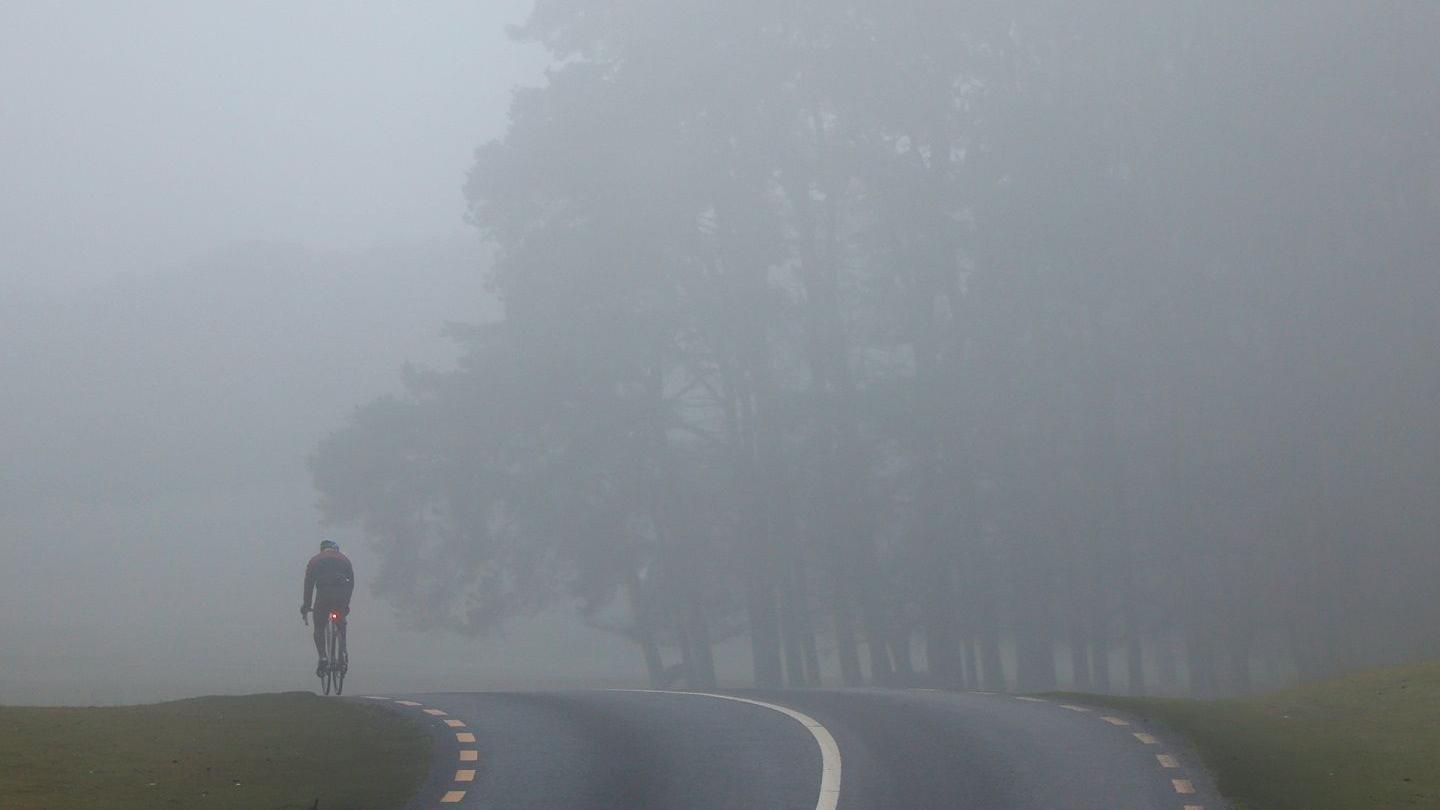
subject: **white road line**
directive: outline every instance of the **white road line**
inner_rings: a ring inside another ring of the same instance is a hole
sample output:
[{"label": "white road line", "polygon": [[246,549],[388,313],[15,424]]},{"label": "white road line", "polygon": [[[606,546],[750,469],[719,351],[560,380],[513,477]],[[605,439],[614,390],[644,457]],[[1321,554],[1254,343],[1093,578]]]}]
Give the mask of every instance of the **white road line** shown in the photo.
[{"label": "white road line", "polygon": [[472,762],[478,760],[478,750],[459,750],[459,760],[465,762]]},{"label": "white road line", "polygon": [[1172,779],[1172,784],[1177,794],[1195,794],[1195,788],[1190,780],[1182,779]]},{"label": "white road line", "polygon": [[1072,711],[1089,713],[1093,711],[1091,708],[1087,707],[1069,704],[1061,704],[1060,708]]},{"label": "white road line", "polygon": [[752,699],[713,693],[652,690],[610,690],[628,692],[652,692],[658,694],[673,694],[706,697],[753,705],[783,714],[801,724],[812,734],[820,749],[822,760],[821,782],[815,810],[835,810],[838,803],[841,781],[841,756],[834,738],[826,728],[808,715],[786,707]]},{"label": "white road line", "polygon": [[434,716],[445,716],[447,713],[442,710],[433,708],[427,708],[422,711],[427,714]]},{"label": "white road line", "polygon": [[1026,696],[1015,696],[1015,699],[1021,701],[1042,703],[1049,702],[1044,699]]},{"label": "white road line", "polygon": [[1157,754],[1156,758],[1162,768],[1170,769],[1179,768],[1179,763],[1172,755],[1166,754]]},{"label": "white road line", "polygon": [[473,782],[477,771],[473,769],[460,769],[455,773],[454,781],[459,782]]},{"label": "white road line", "polygon": [[394,701],[399,705],[402,705],[410,707],[418,707],[423,704],[417,702],[405,700],[398,700]]},{"label": "white road line", "polygon": [[464,727],[466,725],[463,721],[455,719],[447,719],[443,721],[446,725],[452,728]]},{"label": "white road line", "polygon": [[449,791],[440,799],[441,803],[459,803],[464,799],[465,791]]},{"label": "white road line", "polygon": [[475,743],[476,739],[474,734],[470,732],[459,732],[455,734],[457,742],[465,743]]},{"label": "white road line", "polygon": [[1127,720],[1111,716],[1102,716],[1100,719],[1114,726],[1126,726],[1130,725]]},{"label": "white road line", "polygon": [[390,700],[390,698],[381,696],[364,696],[364,699],[379,700]]},{"label": "white road line", "polygon": [[1137,732],[1132,735],[1142,744],[1151,745],[1158,744],[1158,740],[1152,735],[1145,733]]},{"label": "white road line", "polygon": [[1194,805],[1185,805],[1183,810],[1204,810],[1204,806]]}]

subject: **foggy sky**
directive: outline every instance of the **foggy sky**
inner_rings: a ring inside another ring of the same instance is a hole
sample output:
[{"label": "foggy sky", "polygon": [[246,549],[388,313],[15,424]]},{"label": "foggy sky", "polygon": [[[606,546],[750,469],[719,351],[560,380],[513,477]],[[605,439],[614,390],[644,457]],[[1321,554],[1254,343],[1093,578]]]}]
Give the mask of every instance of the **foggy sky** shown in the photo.
[{"label": "foggy sky", "polygon": [[544,54],[506,39],[505,26],[522,20],[528,4],[520,0],[422,3],[160,2],[94,3],[7,2],[0,5],[0,219],[0,279],[49,287],[168,267],[225,243],[254,240],[287,241],[323,248],[349,248],[463,231],[460,186],[475,146],[502,132],[511,87],[539,79]]}]

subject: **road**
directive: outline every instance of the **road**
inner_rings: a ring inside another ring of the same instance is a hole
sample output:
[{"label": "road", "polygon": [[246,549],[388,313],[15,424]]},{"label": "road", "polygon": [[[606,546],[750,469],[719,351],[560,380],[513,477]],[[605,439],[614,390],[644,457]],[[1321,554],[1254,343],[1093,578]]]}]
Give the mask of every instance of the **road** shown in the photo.
[{"label": "road", "polygon": [[1226,808],[1182,740],[1108,710],[1000,694],[878,689],[726,693],[722,695],[657,692],[593,691],[392,695],[364,697],[428,723],[437,740],[430,776],[411,808],[504,808],[510,810],[638,810],[645,808],[824,810],[1174,810]]}]

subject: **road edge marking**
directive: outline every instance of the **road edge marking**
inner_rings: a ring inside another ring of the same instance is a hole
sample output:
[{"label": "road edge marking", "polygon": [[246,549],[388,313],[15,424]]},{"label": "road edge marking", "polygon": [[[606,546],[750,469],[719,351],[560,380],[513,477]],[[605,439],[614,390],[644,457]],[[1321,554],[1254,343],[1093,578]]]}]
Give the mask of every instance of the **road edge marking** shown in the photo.
[{"label": "road edge marking", "polygon": [[809,715],[784,706],[757,700],[735,696],[705,692],[662,690],[628,690],[618,689],[609,691],[683,695],[706,697],[753,705],[783,714],[805,727],[812,735],[820,749],[822,761],[820,788],[815,810],[833,810],[837,807],[840,791],[842,767],[839,749],[830,731]]}]

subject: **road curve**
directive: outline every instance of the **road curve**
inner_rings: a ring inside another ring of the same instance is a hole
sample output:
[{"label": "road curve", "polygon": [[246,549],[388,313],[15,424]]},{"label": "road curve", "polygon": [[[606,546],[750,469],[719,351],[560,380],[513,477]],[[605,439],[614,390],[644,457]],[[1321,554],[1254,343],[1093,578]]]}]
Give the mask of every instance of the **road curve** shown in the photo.
[{"label": "road curve", "polygon": [[435,757],[427,783],[411,804],[412,809],[453,807],[519,810],[634,810],[649,808],[820,810],[1182,810],[1227,808],[1181,739],[1107,710],[997,694],[868,689],[728,693],[722,696],[689,693],[593,691],[395,695],[366,698],[426,722],[436,736]]}]

